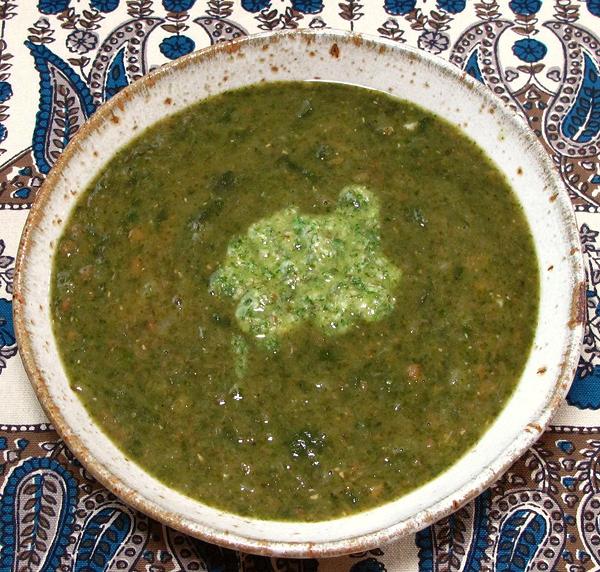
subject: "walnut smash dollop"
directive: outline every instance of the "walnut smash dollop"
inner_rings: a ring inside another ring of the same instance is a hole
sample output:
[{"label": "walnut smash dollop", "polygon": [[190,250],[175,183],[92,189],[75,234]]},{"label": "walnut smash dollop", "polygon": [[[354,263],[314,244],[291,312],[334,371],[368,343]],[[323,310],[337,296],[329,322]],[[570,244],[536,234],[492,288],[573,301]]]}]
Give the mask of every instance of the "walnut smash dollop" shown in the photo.
[{"label": "walnut smash dollop", "polygon": [[241,330],[273,348],[277,347],[278,338],[300,324],[308,322],[330,335],[345,333],[357,320],[376,321],[392,312],[396,301],[395,290],[402,272],[382,253],[378,199],[365,186],[346,186],[339,195],[336,208],[331,214],[315,215],[302,214],[296,207],[289,207],[251,225],[245,235],[234,238],[229,244],[224,264],[211,276],[210,289],[216,294],[231,297],[238,302],[234,316]]}]

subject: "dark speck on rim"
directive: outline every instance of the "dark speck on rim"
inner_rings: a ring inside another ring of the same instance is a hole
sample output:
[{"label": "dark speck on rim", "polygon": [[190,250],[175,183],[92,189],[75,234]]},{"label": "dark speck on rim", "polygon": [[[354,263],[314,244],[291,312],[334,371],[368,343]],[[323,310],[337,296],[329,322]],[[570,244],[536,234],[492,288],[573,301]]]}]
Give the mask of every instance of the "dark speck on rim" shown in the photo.
[{"label": "dark speck on rim", "polygon": [[[233,43],[226,43],[225,48],[224,48],[227,53],[232,54],[233,54],[237,52],[241,52],[241,47],[239,44]],[[263,49],[268,49],[268,45],[264,45]]]},{"label": "dark speck on rim", "polygon": [[517,174],[519,175],[523,175],[524,172],[522,167],[518,167],[517,170]]},{"label": "dark speck on rim", "polygon": [[526,430],[530,432],[542,433],[542,428],[539,423],[535,422],[536,423],[530,423],[526,426]]},{"label": "dark speck on rim", "polygon": [[330,55],[335,58],[339,58],[340,54],[340,50],[338,45],[336,44],[338,43],[333,43],[329,51]]}]

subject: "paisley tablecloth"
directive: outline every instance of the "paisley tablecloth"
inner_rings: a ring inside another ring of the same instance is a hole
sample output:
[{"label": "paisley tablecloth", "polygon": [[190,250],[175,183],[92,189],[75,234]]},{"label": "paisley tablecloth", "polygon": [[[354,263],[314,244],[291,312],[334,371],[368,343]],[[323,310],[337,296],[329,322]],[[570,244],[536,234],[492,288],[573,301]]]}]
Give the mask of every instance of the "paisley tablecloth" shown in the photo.
[{"label": "paisley tablecloth", "polygon": [[[0,0],[0,333],[0,571],[139,571],[328,570],[362,572],[396,571],[563,570],[575,572],[600,568],[600,0],[233,0]],[[414,46],[447,59],[479,80],[522,115],[554,160],[575,207],[587,261],[589,320],[577,374],[567,400],[540,441],[494,486],[458,512],[414,536],[365,553],[321,561],[270,559],[240,554],[185,537],[132,510],[97,484],[65,447],[43,415],[23,372],[14,335],[11,312],[14,259],[22,227],[44,177],[77,130],[102,102],[151,69],[200,47],[255,32],[302,27],[331,27],[377,35]]]}]

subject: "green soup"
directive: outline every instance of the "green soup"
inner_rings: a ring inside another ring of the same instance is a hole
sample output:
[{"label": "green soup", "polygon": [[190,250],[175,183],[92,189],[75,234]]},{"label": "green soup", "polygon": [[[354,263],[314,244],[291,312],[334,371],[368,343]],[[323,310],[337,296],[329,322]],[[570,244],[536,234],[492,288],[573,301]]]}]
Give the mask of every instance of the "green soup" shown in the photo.
[{"label": "green soup", "polygon": [[271,519],[313,521],[347,515],[391,501],[435,477],[459,459],[481,436],[511,396],[528,356],[537,318],[539,277],[534,247],[524,215],[505,179],[478,146],[451,125],[417,106],[359,87],[325,83],[272,83],[231,91],[192,106],[145,131],[115,155],[80,199],[58,245],[53,278],[52,311],[61,354],[73,388],[100,427],[130,458],[166,484],[204,503],[240,514]]}]

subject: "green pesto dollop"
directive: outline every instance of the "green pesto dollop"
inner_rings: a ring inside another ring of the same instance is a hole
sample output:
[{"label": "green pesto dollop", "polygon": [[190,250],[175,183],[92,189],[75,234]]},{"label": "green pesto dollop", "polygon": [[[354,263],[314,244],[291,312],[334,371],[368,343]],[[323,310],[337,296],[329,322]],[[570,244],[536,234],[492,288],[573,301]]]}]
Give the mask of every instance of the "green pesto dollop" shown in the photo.
[{"label": "green pesto dollop", "polygon": [[329,335],[346,332],[357,320],[376,321],[393,311],[395,301],[394,290],[400,278],[400,270],[382,253],[379,218],[379,205],[375,196],[363,186],[351,185],[341,190],[334,213],[320,215],[301,214],[296,207],[289,207],[251,225],[245,235],[234,238],[229,244],[225,263],[211,277],[210,288],[213,293],[231,297],[238,302],[235,312],[237,322],[242,331],[273,346],[278,337],[302,323],[311,323]]}]

